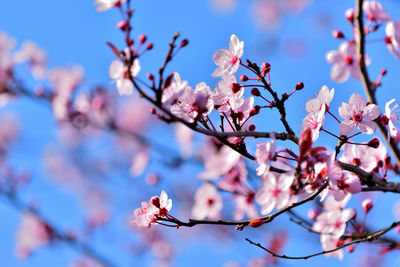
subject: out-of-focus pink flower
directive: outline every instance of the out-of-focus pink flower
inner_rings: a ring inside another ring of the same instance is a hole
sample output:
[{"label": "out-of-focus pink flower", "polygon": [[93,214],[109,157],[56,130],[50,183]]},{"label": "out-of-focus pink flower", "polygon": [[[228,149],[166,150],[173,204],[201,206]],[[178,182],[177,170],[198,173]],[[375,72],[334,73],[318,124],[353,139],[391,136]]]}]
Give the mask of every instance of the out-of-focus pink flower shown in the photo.
[{"label": "out-of-focus pink flower", "polygon": [[[349,77],[351,75],[354,79],[358,80],[360,79],[359,68],[359,61],[356,56],[355,45],[348,42],[343,42],[339,47],[339,51],[333,50],[329,51],[326,55],[326,59],[328,63],[333,64],[331,70],[331,78],[335,81],[339,83],[346,81]],[[366,64],[369,65],[370,59],[366,56]]]},{"label": "out-of-focus pink flower", "polygon": [[141,175],[145,170],[149,162],[150,158],[149,152],[147,148],[147,147],[142,146],[142,148],[138,150],[132,159],[132,163],[130,169],[130,173],[132,177],[137,177]]},{"label": "out-of-focus pink flower", "polygon": [[257,171],[257,175],[261,176],[268,172],[270,168],[271,162],[275,156],[276,145],[275,144],[275,139],[273,135],[270,142],[264,142],[257,144],[257,149],[255,153],[256,161],[258,162],[259,166],[256,171]]},{"label": "out-of-focus pink flower", "polygon": [[274,208],[279,209],[284,208],[289,202],[291,193],[290,192],[290,186],[292,185],[294,178],[294,174],[290,173],[276,174],[271,172],[267,172],[263,177],[263,182],[261,190],[256,194],[256,202],[262,206],[261,210],[261,214],[265,215],[271,212]]},{"label": "out-of-focus pink flower", "polygon": [[379,115],[380,111],[378,106],[374,104],[367,104],[362,96],[357,94],[352,94],[350,98],[349,103],[341,103],[339,108],[339,112],[340,116],[347,120],[341,122],[340,127],[340,133],[343,135],[348,135],[355,131],[356,126],[358,126],[360,131],[365,134],[370,134],[374,133],[376,129],[376,125],[374,121]]},{"label": "out-of-focus pink flower", "polygon": [[246,187],[245,182],[248,174],[245,163],[243,160],[239,160],[227,173],[223,174],[222,179],[218,184],[219,188],[227,191],[236,192],[244,192],[246,191]]},{"label": "out-of-focus pink flower", "polygon": [[322,233],[321,237],[324,235],[330,235],[338,239],[344,234],[346,227],[346,222],[352,218],[355,214],[355,211],[352,209],[346,209],[342,210],[338,209],[338,210],[325,211],[318,216],[312,228],[316,232]]},{"label": "out-of-focus pink flower", "polygon": [[342,146],[343,152],[343,153],[341,157],[340,158],[341,161],[346,163],[355,165],[368,172],[372,171],[375,167],[377,162],[376,158],[374,157],[372,153],[375,149],[367,147],[368,146],[359,146],[350,144],[346,144]]},{"label": "out-of-focus pink flower", "polygon": [[239,66],[240,58],[243,54],[244,50],[243,51],[244,42],[239,40],[235,34],[232,34],[230,40],[229,46],[229,50],[225,49],[221,49],[216,51],[213,56],[213,60],[218,67],[211,76],[216,77],[222,76],[225,72],[229,71],[231,74],[236,72]]},{"label": "out-of-focus pink flower", "polygon": [[[109,76],[116,82],[116,86],[120,95],[131,95],[133,92],[133,86],[132,81],[128,79],[127,74],[128,70],[126,66],[119,60],[114,60],[111,64],[109,70]],[[138,59],[135,59],[130,69],[131,74],[129,75],[132,77],[136,77],[139,72],[141,68],[140,64]]]},{"label": "out-of-focus pink flower", "polygon": [[45,76],[47,60],[47,57],[44,51],[41,49],[34,43],[30,41],[27,41],[22,44],[21,49],[14,54],[14,61],[17,63],[28,62],[32,70],[32,73],[35,78],[40,79],[44,78]]},{"label": "out-of-focus pink flower", "polygon": [[106,266],[89,257],[85,257],[80,259],[79,259],[73,262],[70,266],[71,267],[104,267]]},{"label": "out-of-focus pink flower", "polygon": [[230,148],[230,147],[224,146],[219,150],[215,151],[210,151],[208,155],[204,155],[204,163],[206,171],[199,174],[199,178],[204,179],[209,179],[213,180],[218,178],[218,177],[227,173],[231,170],[234,165],[238,162],[240,158],[240,154]]},{"label": "out-of-focus pink flower", "polygon": [[237,4],[238,1],[236,0],[209,0],[212,7],[217,11],[226,13],[230,12],[234,9]]},{"label": "out-of-focus pink flower", "polygon": [[364,1],[363,4],[363,9],[366,14],[366,17],[371,20],[373,21],[377,21],[379,20],[383,22],[386,22],[391,20],[390,16],[389,16],[383,8],[381,4],[377,1]]},{"label": "out-of-focus pink flower", "polygon": [[216,187],[209,183],[204,183],[196,192],[194,198],[195,203],[192,208],[192,215],[195,219],[199,219],[199,220],[207,218],[212,219],[217,219],[220,217],[220,213],[223,207],[222,197],[218,193]]},{"label": "out-of-focus pink flower", "polygon": [[95,3],[95,4],[97,7],[97,11],[101,12],[104,11],[108,10],[114,7],[120,6],[123,3],[127,1],[125,0],[96,0]]},{"label": "out-of-focus pink flower", "polygon": [[[339,238],[337,238],[331,235],[327,234],[321,234],[320,238],[321,246],[324,251],[335,249],[339,246],[338,245]],[[342,260],[344,256],[343,249],[340,249],[333,252],[328,253],[324,254],[328,257],[337,257],[341,260]]]},{"label": "out-of-focus pink flower", "polygon": [[399,112],[394,110],[399,106],[399,103],[396,103],[391,109],[390,106],[395,100],[396,99],[391,99],[393,100],[388,101],[385,106],[385,114],[381,116],[382,122],[383,120],[384,125],[388,125],[388,139],[393,138],[396,142],[400,141],[400,132],[398,128],[396,127],[394,123],[397,123],[399,120]]},{"label": "out-of-focus pink flower", "polygon": [[330,91],[329,88],[325,85],[321,87],[317,97],[308,101],[306,104],[306,110],[309,112],[315,113],[319,113],[324,106],[325,106],[325,110],[329,110],[329,105],[332,100],[334,96],[334,89],[333,87]]},{"label": "out-of-focus pink flower", "polygon": [[184,95],[180,97],[177,103],[171,106],[171,112],[176,116],[184,119],[189,122],[193,122],[197,119],[209,114],[213,109],[214,106],[210,88],[203,82],[197,84],[195,89],[188,86]]},{"label": "out-of-focus pink flower", "polygon": [[362,207],[365,213],[367,213],[371,210],[373,206],[373,202],[372,199],[368,198],[366,199],[362,202]]},{"label": "out-of-focus pink flower", "polygon": [[4,88],[7,83],[11,77],[12,71],[14,64],[12,59],[11,52],[13,49],[15,45],[15,40],[9,37],[4,33],[0,31],[0,107],[4,106],[8,101],[9,97],[9,94],[3,93]]},{"label": "out-of-focus pink flower", "polygon": [[35,215],[31,213],[23,213],[20,225],[16,235],[17,240],[16,249],[16,253],[19,258],[24,259],[28,257],[31,253],[39,247],[47,245],[50,241],[52,237],[52,231],[50,227]]},{"label": "out-of-focus pink flower", "polygon": [[256,208],[254,204],[255,204],[255,195],[253,192],[249,192],[247,195],[237,194],[235,196],[235,202],[236,204],[234,212],[233,217],[235,220],[239,220],[243,219],[246,214],[250,220],[258,217],[258,213]]},{"label": "out-of-focus pink flower", "polygon": [[399,51],[400,47],[400,20],[395,21],[397,22],[392,21],[388,22],[385,29],[386,33],[386,37],[385,40],[387,47],[392,54],[398,59],[400,59],[400,55]]},{"label": "out-of-focus pink flower", "polygon": [[194,135],[194,131],[189,128],[185,125],[181,123],[177,123],[174,129],[175,137],[180,146],[180,151],[182,156],[186,158],[190,157],[192,153],[193,141]]}]

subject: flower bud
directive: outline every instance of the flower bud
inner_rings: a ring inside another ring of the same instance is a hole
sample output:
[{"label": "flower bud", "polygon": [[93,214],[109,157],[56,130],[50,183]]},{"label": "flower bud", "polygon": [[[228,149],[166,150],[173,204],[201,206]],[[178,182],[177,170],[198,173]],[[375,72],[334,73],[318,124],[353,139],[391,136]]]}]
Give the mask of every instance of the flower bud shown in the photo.
[{"label": "flower bud", "polygon": [[153,49],[153,43],[151,42],[149,42],[146,47],[147,50],[149,50]]},{"label": "flower bud", "polygon": [[378,138],[374,138],[368,142],[368,146],[376,149],[379,147],[380,143],[379,139]]},{"label": "flower bud", "polygon": [[256,126],[252,124],[252,125],[249,126],[248,130],[250,131],[254,131],[256,128]]},{"label": "flower bud", "polygon": [[126,30],[128,26],[128,22],[126,21],[121,21],[117,23],[117,28],[118,28],[123,31],[124,31]]},{"label": "flower bud", "polygon": [[156,114],[156,109],[153,107],[152,106],[149,110],[150,113],[154,115]]},{"label": "flower bud", "polygon": [[320,214],[320,210],[316,208],[311,209],[309,210],[307,216],[308,214],[308,216],[311,220],[315,221],[319,214]]},{"label": "flower bud", "polygon": [[146,42],[147,38],[148,37],[144,34],[140,34],[139,38],[139,42],[142,44]]},{"label": "flower bud", "polygon": [[254,116],[258,114],[260,111],[260,106],[257,105],[253,106],[253,107],[250,112],[250,116]]},{"label": "flower bud", "polygon": [[298,90],[302,90],[304,87],[304,83],[302,82],[298,82],[295,89]]},{"label": "flower bud", "polygon": [[239,83],[232,83],[231,89],[232,87],[232,92],[235,93],[239,92],[242,87]]},{"label": "flower bud", "polygon": [[346,19],[352,24],[354,24],[354,13],[355,13],[353,8],[350,8],[346,10],[345,15]]},{"label": "flower bud", "polygon": [[241,81],[244,82],[248,81],[248,77],[245,75],[241,75],[240,78]]},{"label": "flower bud", "polygon": [[188,45],[189,43],[188,39],[183,39],[180,45],[181,49],[182,48]]},{"label": "flower bud", "polygon": [[148,74],[146,75],[149,80],[153,81],[154,80],[154,76],[150,73],[146,73]]},{"label": "flower bud", "polygon": [[353,246],[349,246],[347,247],[346,248],[347,252],[352,253],[355,249],[355,247]]},{"label": "flower bud", "polygon": [[264,221],[260,219],[254,219],[250,221],[249,226],[253,227],[254,228],[261,226],[263,223],[264,225]]},{"label": "flower bud", "polygon": [[268,73],[271,69],[271,65],[269,63],[265,62],[261,65],[262,72]]},{"label": "flower bud", "polygon": [[338,30],[334,30],[332,33],[332,35],[334,38],[341,39],[345,37],[342,31]]},{"label": "flower bud", "polygon": [[373,203],[371,199],[369,198],[365,199],[362,203],[362,207],[365,213],[367,213],[372,209],[373,205]]},{"label": "flower bud", "polygon": [[253,88],[251,91],[251,94],[254,96],[260,96],[261,95],[259,90],[257,88]]}]

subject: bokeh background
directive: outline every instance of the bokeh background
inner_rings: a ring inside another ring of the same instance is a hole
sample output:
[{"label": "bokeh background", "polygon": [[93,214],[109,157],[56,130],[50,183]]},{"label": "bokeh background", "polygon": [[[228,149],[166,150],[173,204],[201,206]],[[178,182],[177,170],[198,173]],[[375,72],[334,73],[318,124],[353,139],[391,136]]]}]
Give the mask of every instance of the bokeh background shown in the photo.
[{"label": "bokeh background", "polygon": [[[93,131],[79,133],[67,127],[59,126],[47,104],[27,98],[19,98],[0,109],[3,126],[15,123],[19,133],[5,160],[17,173],[28,172],[32,180],[18,193],[22,202],[37,207],[42,215],[65,232],[75,233],[97,251],[119,266],[222,266],[230,261],[246,267],[249,259],[266,256],[261,250],[248,244],[243,238],[249,237],[258,242],[267,242],[275,233],[288,234],[289,240],[283,251],[289,255],[303,255],[321,250],[318,236],[311,234],[289,221],[285,215],[262,229],[246,229],[240,232],[228,227],[198,227],[191,229],[177,229],[155,226],[151,231],[134,229],[128,224],[134,209],[164,188],[173,198],[172,214],[183,219],[189,218],[193,194],[201,182],[196,175],[204,169],[194,158],[178,164],[168,157],[179,153],[179,146],[173,136],[173,125],[166,126],[144,115],[148,108],[129,98],[116,96],[117,107],[127,107],[119,114],[151,140],[157,142],[156,148],[150,148],[150,162],[143,174],[135,178],[130,173],[131,159],[140,149],[125,138],[117,137],[113,132]],[[131,1],[135,9],[133,23],[135,36],[145,32],[155,48],[141,59],[142,77],[148,72],[156,73],[164,58],[173,34],[177,31],[191,43],[180,52],[168,68],[169,72],[176,71],[193,86],[202,80],[212,87],[218,82],[211,75],[215,68],[212,56],[217,49],[227,47],[230,35],[234,33],[245,42],[245,57],[260,63],[267,61],[272,65],[271,79],[273,88],[279,92],[291,92],[298,81],[304,82],[306,88],[289,99],[287,109],[289,122],[299,133],[305,113],[304,103],[314,95],[323,84],[335,89],[335,97],[332,106],[336,111],[341,102],[346,102],[352,93],[363,93],[361,83],[351,79],[340,85],[329,79],[330,66],[325,60],[326,52],[339,47],[340,41],[332,38],[331,31],[338,28],[351,37],[351,27],[344,17],[345,10],[355,4],[351,0],[299,1],[279,1],[284,2],[299,2],[300,6],[284,9],[262,4],[262,0],[218,1],[225,2],[221,7],[216,1],[149,0],[145,1]],[[121,18],[117,9],[101,13],[96,11],[93,1],[70,0],[66,1],[41,0],[37,1],[3,1],[0,5],[0,30],[17,40],[18,46],[25,40],[32,40],[48,54],[48,69],[60,66],[82,66],[86,76],[78,91],[86,92],[97,85],[116,91],[108,75],[109,63],[116,58],[104,42],[109,41],[122,48],[124,38],[115,25]],[[82,257],[80,252],[61,242],[38,248],[26,261],[15,257],[16,234],[22,214],[3,199],[0,203],[0,266],[68,266]],[[369,69],[373,80],[382,68],[389,70],[378,93],[378,102],[383,103],[399,96],[398,77],[400,62],[389,53],[381,40],[385,30],[380,28],[368,44],[368,53],[373,60]],[[400,266],[400,255],[394,251],[380,259],[378,247],[362,245],[352,254],[346,253],[344,260],[322,256],[303,261],[278,260],[279,266],[379,266]],[[396,197],[389,194],[363,194],[354,197],[349,206],[360,210],[360,201],[368,196],[374,198],[376,205],[367,220],[371,228],[378,229],[394,221],[393,209]],[[258,130],[283,130],[275,113],[254,119]],[[93,210],[105,211],[108,218],[106,223],[95,229],[88,229],[87,220]],[[39,84],[31,76],[26,66],[20,66],[17,75],[32,90]],[[382,0],[382,4],[393,18],[400,18],[400,2],[393,0]],[[317,143],[333,148],[337,140],[322,133]],[[194,154],[201,149],[203,137],[195,135]],[[337,124],[331,119],[324,127],[338,132]],[[153,173],[159,175],[160,181],[155,185],[149,185]],[[227,218],[232,217],[229,201],[223,212]],[[78,179],[85,180],[83,191],[80,183],[74,183]],[[149,234],[160,243],[149,241]],[[307,213],[307,208],[298,208],[299,212]]]}]

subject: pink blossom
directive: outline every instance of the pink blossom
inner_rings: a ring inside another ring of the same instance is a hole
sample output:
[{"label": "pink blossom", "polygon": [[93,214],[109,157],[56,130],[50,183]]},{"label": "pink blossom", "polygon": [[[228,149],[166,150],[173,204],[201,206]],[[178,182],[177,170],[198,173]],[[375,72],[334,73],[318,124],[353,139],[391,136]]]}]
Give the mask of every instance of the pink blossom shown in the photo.
[{"label": "pink blossom", "polygon": [[220,12],[230,12],[234,9],[237,4],[238,1],[236,0],[210,0],[210,3],[214,9]]},{"label": "pink blossom", "polygon": [[3,93],[3,89],[11,77],[13,66],[14,68],[14,62],[12,61],[11,52],[15,45],[15,40],[9,37],[4,33],[0,31],[0,107],[5,105],[8,101],[9,97],[9,94]]},{"label": "pink blossom", "polygon": [[253,109],[254,99],[254,97],[250,97],[245,99],[239,98],[234,98],[234,101],[231,101],[231,108],[234,113],[234,118],[232,118],[232,113],[230,117],[230,118],[235,119],[236,119],[238,123],[241,123],[245,121],[249,118],[251,110]]},{"label": "pink blossom", "polygon": [[388,22],[385,29],[386,33],[386,37],[385,40],[387,47],[392,54],[398,59],[400,59],[400,52],[399,54],[400,46],[400,20],[396,21],[397,22],[392,21]]},{"label": "pink blossom", "polygon": [[204,179],[208,179],[212,180],[216,179],[220,176],[225,174],[229,172],[232,168],[240,159],[240,154],[230,148],[230,147],[224,146],[216,151],[210,151],[204,155],[204,163],[206,171],[200,174],[199,173],[199,178]]},{"label": "pink blossom", "polygon": [[258,213],[254,204],[255,204],[255,195],[253,192],[249,192],[247,195],[237,194],[235,196],[235,202],[236,204],[233,216],[234,220],[239,220],[243,219],[246,214],[250,220],[258,217]]},{"label": "pink blossom", "polygon": [[[332,250],[337,248],[338,246],[338,242],[340,239],[336,237],[329,234],[321,234],[320,237],[321,246],[324,251]],[[328,253],[324,254],[328,257],[337,257],[341,260],[342,260],[344,256],[343,249],[340,249],[333,252]]]},{"label": "pink blossom", "polygon": [[366,14],[366,17],[371,20],[373,21],[377,21],[379,20],[383,22],[386,22],[391,20],[390,16],[389,16],[383,8],[381,4],[377,1],[365,1],[363,4],[363,9]]},{"label": "pink blossom", "polygon": [[246,186],[245,184],[248,173],[246,167],[245,163],[243,160],[239,160],[231,169],[222,176],[222,180],[218,183],[218,187],[224,190],[234,192],[245,192],[246,190]]},{"label": "pink blossom", "polygon": [[[131,95],[133,92],[133,86],[132,81],[128,78],[127,73],[128,70],[126,66],[122,62],[118,60],[114,60],[111,64],[109,70],[109,76],[116,82],[116,86],[120,95]],[[141,68],[140,64],[138,59],[135,59],[130,69],[131,75],[129,76],[134,77],[136,77],[139,72]]]},{"label": "pink blossom", "polygon": [[156,196],[152,197],[150,201],[141,203],[142,208],[137,208],[134,212],[134,220],[131,222],[137,226],[146,226],[150,229],[151,225],[157,223],[157,217],[165,217],[168,213],[172,207],[172,200],[167,198],[169,197],[165,191],[162,191],[160,196]]},{"label": "pink blossom", "polygon": [[379,115],[380,111],[378,106],[374,104],[366,104],[364,98],[360,95],[356,94],[352,94],[350,98],[349,103],[341,103],[339,108],[339,112],[340,116],[347,120],[341,122],[340,127],[340,133],[343,135],[348,135],[355,131],[356,126],[358,126],[360,131],[366,134],[370,134],[374,133],[376,129],[376,125],[374,121]]},{"label": "pink blossom", "polygon": [[14,54],[14,61],[17,63],[28,62],[32,70],[32,73],[35,78],[40,79],[44,78],[45,76],[47,60],[47,57],[44,51],[41,49],[34,43],[30,41],[27,41],[22,44],[21,49]]},{"label": "pink blossom", "polygon": [[97,4],[97,11],[101,12],[104,11],[108,10],[114,7],[121,5],[121,4],[126,2],[126,0],[96,0],[95,3],[96,6]]},{"label": "pink blossom", "polygon": [[189,128],[185,125],[181,123],[177,123],[174,129],[174,131],[176,140],[180,146],[180,152],[183,157],[186,158],[190,157],[192,153],[193,147],[193,145],[194,131]]},{"label": "pink blossom", "polygon": [[195,89],[188,87],[186,88],[186,92],[180,97],[177,103],[171,106],[171,112],[176,116],[184,119],[189,122],[193,122],[203,116],[208,115],[212,111],[214,106],[210,88],[203,82],[197,84]]},{"label": "pink blossom", "polygon": [[130,169],[130,173],[132,177],[137,177],[141,175],[145,170],[149,162],[150,158],[148,148],[143,146],[137,153],[133,156],[131,165]]},{"label": "pink blossom", "polygon": [[373,153],[375,149],[367,147],[368,146],[359,146],[350,144],[346,144],[342,146],[343,152],[343,153],[340,158],[341,161],[350,164],[355,165],[366,171],[370,172],[371,171],[375,168],[377,161],[375,157],[374,157],[372,153]]},{"label": "pink blossom", "polygon": [[[214,104],[219,113],[229,113],[231,106],[233,106],[235,102],[239,101],[243,101],[244,88],[236,83],[236,77],[228,72],[227,72],[222,75],[222,80],[218,82],[218,86],[216,92],[213,93]],[[237,92],[235,86],[240,86]]]},{"label": "pink blossom", "polygon": [[326,106],[322,104],[321,110],[317,113],[310,112],[303,120],[303,124],[306,129],[307,127],[311,129],[312,137],[312,141],[315,142],[319,136],[319,133],[321,129],[325,119],[325,110]]},{"label": "pink blossom", "polygon": [[258,162],[259,166],[256,171],[257,175],[261,176],[268,172],[270,168],[270,162],[275,156],[276,145],[275,144],[275,139],[276,138],[272,137],[270,142],[264,142],[257,144],[257,149],[255,153],[256,161]]},{"label": "pink blossom", "polygon": [[373,201],[369,198],[365,199],[362,203],[362,207],[365,213],[367,213],[372,209],[373,205]]},{"label": "pink blossom", "polygon": [[261,214],[265,215],[271,212],[274,208],[279,209],[283,208],[289,204],[290,196],[290,187],[294,180],[294,174],[290,173],[277,174],[272,172],[267,172],[263,177],[263,182],[261,190],[256,194],[256,202],[262,206],[261,210]]},{"label": "pink blossom", "polygon": [[151,224],[155,224],[157,221],[156,215],[155,215],[157,211],[157,208],[148,202],[142,202],[141,204],[141,208],[139,208],[135,209],[134,214],[134,220],[131,222],[137,226],[142,226],[150,228]]},{"label": "pink blossom", "polygon": [[342,210],[338,209],[339,210],[334,210],[326,211],[320,214],[317,218],[312,228],[314,231],[324,234],[320,236],[328,234],[336,238],[340,238],[345,232],[346,226],[346,222],[350,220],[355,214],[355,211],[352,209],[346,209]]},{"label": "pink blossom", "polygon": [[186,81],[181,81],[181,77],[180,77],[179,73],[175,72],[174,73],[173,75],[174,79],[171,83],[171,85],[164,89],[162,93],[162,103],[166,104],[167,105],[173,103],[174,103],[186,92],[187,88],[186,89],[188,82]]},{"label": "pink blossom", "polygon": [[[356,56],[355,45],[348,42],[343,42],[339,47],[339,51],[332,50],[326,53],[326,59],[328,63],[333,64],[331,70],[331,78],[335,81],[339,83],[346,81],[349,77],[351,75],[354,79],[358,80],[360,79],[359,68],[359,61]],[[366,56],[366,64],[369,65],[370,59]]]},{"label": "pink blossom", "polygon": [[240,58],[243,54],[244,42],[239,40],[235,34],[232,34],[230,40],[229,46],[229,50],[225,49],[221,49],[216,51],[213,56],[213,60],[218,67],[211,76],[215,77],[222,76],[225,72],[229,71],[231,74],[236,72],[239,66]]},{"label": "pink blossom", "polygon": [[52,231],[47,224],[35,215],[31,213],[24,213],[22,216],[21,222],[16,235],[17,240],[16,249],[17,256],[22,259],[26,258],[35,250],[39,247],[46,245],[49,243],[52,237]]},{"label": "pink blossom", "polygon": [[218,193],[216,188],[212,184],[208,183],[204,183],[196,192],[194,198],[195,202],[192,208],[192,215],[195,219],[199,219],[199,220],[207,218],[212,219],[218,219],[223,206],[222,197]]},{"label": "pink blossom", "polygon": [[393,138],[396,142],[400,141],[400,132],[398,128],[399,127],[396,127],[394,123],[397,123],[399,120],[399,112],[394,110],[399,106],[399,103],[396,103],[391,109],[390,106],[395,100],[396,99],[391,99],[393,100],[388,101],[385,106],[385,114],[381,116],[384,125],[388,125],[388,139]]},{"label": "pink blossom", "polygon": [[306,105],[306,110],[309,112],[316,113],[320,113],[321,109],[325,106],[325,110],[329,110],[329,105],[332,100],[334,96],[334,89],[329,90],[329,88],[325,85],[321,87],[318,95],[317,98],[312,99],[307,102]]}]

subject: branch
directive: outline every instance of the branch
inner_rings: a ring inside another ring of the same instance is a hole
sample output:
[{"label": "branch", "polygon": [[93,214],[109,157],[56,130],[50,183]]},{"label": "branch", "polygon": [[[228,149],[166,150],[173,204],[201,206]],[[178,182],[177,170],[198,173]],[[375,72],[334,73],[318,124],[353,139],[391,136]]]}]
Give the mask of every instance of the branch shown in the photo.
[{"label": "branch", "polygon": [[[183,222],[175,219],[161,218],[160,216],[159,221],[166,221],[170,222],[175,223],[177,227],[183,226],[188,227],[192,227],[196,225],[200,225],[204,224],[209,225],[236,225],[238,230],[242,230],[242,229],[250,224],[253,220],[234,221],[214,220],[201,220],[191,219],[187,222]],[[315,199],[328,185],[328,181],[326,179],[324,183],[317,191],[300,201],[293,203],[287,207],[280,210],[270,215],[258,218],[262,223],[268,223],[272,221],[277,217],[282,214],[289,211],[294,208]]]},{"label": "branch", "polygon": [[279,258],[288,259],[292,259],[296,260],[299,259],[303,259],[305,260],[309,258],[329,253],[334,252],[348,246],[364,242],[372,242],[378,239],[378,238],[399,225],[400,225],[400,221],[396,222],[394,222],[388,227],[378,231],[368,234],[367,233],[364,237],[355,239],[347,243],[333,249],[324,251],[320,251],[320,252],[304,256],[288,256],[284,254],[277,254],[261,245],[260,243],[256,243],[247,238],[245,240],[249,242],[249,243],[258,247],[266,251],[272,255],[273,256]]},{"label": "branch", "polygon": [[[365,34],[363,22],[363,10],[362,8],[363,4],[363,0],[356,0],[356,20],[357,34],[355,34],[356,50],[360,60],[360,71],[361,81],[363,85],[364,90],[368,98],[368,100],[377,105],[376,94],[376,87],[371,83],[365,61],[366,56],[365,47]],[[396,143],[393,139],[388,140],[388,132],[386,128],[379,119],[376,123],[382,135],[389,147],[392,153],[395,157],[397,166],[400,167],[400,151]]]}]

